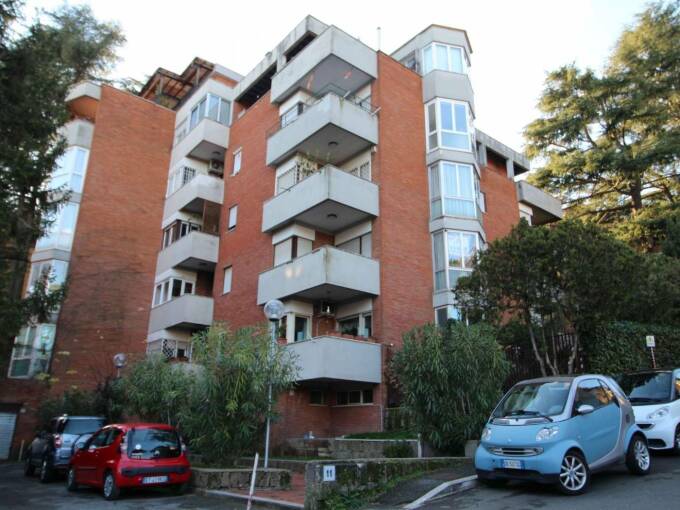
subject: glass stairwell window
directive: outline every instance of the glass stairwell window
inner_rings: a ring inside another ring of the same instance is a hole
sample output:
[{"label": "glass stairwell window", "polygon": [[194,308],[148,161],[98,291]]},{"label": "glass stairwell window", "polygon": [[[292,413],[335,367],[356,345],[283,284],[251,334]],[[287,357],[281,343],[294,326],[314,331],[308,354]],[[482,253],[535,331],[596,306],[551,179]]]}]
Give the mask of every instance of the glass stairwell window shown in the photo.
[{"label": "glass stairwell window", "polygon": [[444,231],[433,234],[434,275],[435,290],[443,290],[455,288],[457,282],[460,277],[469,275],[474,268],[475,255],[480,250],[480,239],[478,233],[461,231]]},{"label": "glass stairwell window", "polygon": [[229,126],[231,119],[231,102],[214,94],[208,93],[191,109],[188,119],[184,119],[179,123],[175,129],[175,145],[179,144],[204,118],[207,118],[224,125]]},{"label": "glass stairwell window", "polygon": [[37,325],[30,325],[23,328],[15,339],[14,345],[10,361],[8,377],[13,378],[29,378],[41,373],[46,373],[48,370],[53,347],[56,328],[55,324],[39,324]]},{"label": "glass stairwell window", "polygon": [[438,43],[433,43],[423,48],[423,74],[427,74],[433,70],[439,70],[460,73],[467,73],[468,69],[468,64],[465,52],[462,47],[449,45]]},{"label": "glass stairwell window", "polygon": [[47,219],[50,224],[43,235],[36,243],[36,250],[49,249],[55,249],[70,250],[71,248],[75,231],[79,205],[70,201],[65,204],[59,206],[56,212],[52,212],[47,215]]},{"label": "glass stairwell window", "polygon": [[79,147],[74,146],[66,149],[63,155],[58,159],[56,167],[51,176],[47,186],[49,190],[61,189],[81,193],[83,189],[83,185],[89,154],[89,150]]},{"label": "glass stairwell window", "polygon": [[472,152],[472,118],[468,104],[463,102],[441,99],[435,99],[426,105],[427,133],[427,147],[429,151],[439,148]]},{"label": "glass stairwell window", "polygon": [[470,165],[443,161],[430,167],[430,191],[431,213],[432,218],[437,218],[444,215],[471,218],[478,218],[479,182],[475,169]]}]

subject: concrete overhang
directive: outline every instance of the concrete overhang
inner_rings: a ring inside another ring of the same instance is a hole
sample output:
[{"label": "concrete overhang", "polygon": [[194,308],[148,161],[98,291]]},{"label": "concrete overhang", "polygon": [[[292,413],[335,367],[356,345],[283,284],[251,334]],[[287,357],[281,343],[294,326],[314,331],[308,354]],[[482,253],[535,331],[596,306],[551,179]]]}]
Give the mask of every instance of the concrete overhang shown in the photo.
[{"label": "concrete overhang", "polygon": [[328,93],[315,103],[311,105],[293,122],[271,134],[267,140],[266,164],[273,166],[281,163],[296,153],[301,152],[311,159],[337,165],[363,150],[378,143],[378,115],[366,108],[332,93]]},{"label": "concrete overhang", "polygon": [[382,380],[381,359],[381,345],[376,343],[348,339],[329,336],[321,336],[307,340],[291,343],[286,346],[295,356],[298,369],[297,381],[345,381],[380,384]]},{"label": "concrete overhang", "polygon": [[271,102],[280,103],[300,88],[316,96],[320,95],[331,87],[339,88],[344,91],[353,92],[364,86],[377,76],[377,55],[374,50],[332,25],[313,40],[298,54],[274,75],[271,84]]},{"label": "concrete overhang", "polygon": [[157,262],[157,267],[156,272],[159,274],[173,268],[182,268],[196,271],[200,270],[207,271],[213,270],[217,262],[218,258],[219,237],[215,235],[194,231],[178,240],[159,252]]},{"label": "concrete overhang", "polygon": [[224,161],[224,155],[228,145],[229,135],[229,127],[208,118],[203,118],[180,142],[176,144],[172,151],[171,162],[171,167],[178,161],[185,157],[190,157],[205,161],[212,160]]},{"label": "concrete overhang", "polygon": [[308,301],[325,300],[335,302],[343,302],[362,296],[378,296],[380,291],[380,269],[378,260],[347,252],[330,246],[324,246],[284,264],[259,274],[257,304],[263,304],[272,299],[284,299],[294,297]]},{"label": "concrete overhang", "polygon": [[325,167],[283,192],[265,202],[263,209],[262,232],[270,232],[293,222],[308,226],[324,232],[334,233],[347,228],[366,219],[379,215],[379,189],[377,185],[332,166]]},{"label": "concrete overhang", "polygon": [[563,217],[562,205],[560,200],[534,186],[523,180],[516,181],[517,201],[524,204],[532,208],[532,225],[539,225],[556,221]]},{"label": "concrete overhang", "polygon": [[148,331],[150,334],[156,331],[164,329],[175,328],[193,329],[210,326],[212,324],[213,312],[213,299],[205,296],[189,295],[187,294],[160,305],[151,309],[150,314]]},{"label": "concrete overhang", "polygon": [[222,205],[224,197],[224,180],[210,175],[198,174],[190,181],[165,199],[163,218],[167,218],[179,211],[184,211],[196,213],[203,213],[203,201],[216,203]]}]

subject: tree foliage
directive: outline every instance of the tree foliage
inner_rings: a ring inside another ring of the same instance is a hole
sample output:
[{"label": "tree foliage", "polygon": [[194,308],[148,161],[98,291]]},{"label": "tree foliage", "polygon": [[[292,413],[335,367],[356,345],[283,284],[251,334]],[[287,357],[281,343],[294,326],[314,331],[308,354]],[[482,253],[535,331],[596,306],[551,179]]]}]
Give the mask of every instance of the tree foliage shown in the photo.
[{"label": "tree foliage", "polygon": [[65,149],[64,141],[59,130],[70,117],[64,100],[72,86],[83,79],[93,79],[106,73],[116,60],[115,51],[124,40],[117,25],[96,21],[89,7],[66,5],[53,12],[44,13],[30,25],[25,25],[20,15],[21,1],[1,0],[0,10],[0,240],[0,359],[9,347],[11,339],[32,316],[44,317],[54,309],[54,300],[43,300],[39,294],[26,301],[22,295],[23,280],[28,267],[30,251],[36,241],[50,225],[52,216],[64,199],[46,190],[46,184]]},{"label": "tree foliage", "polygon": [[501,387],[509,369],[505,355],[495,340],[495,330],[487,325],[467,325],[450,320],[444,329],[431,324],[415,328],[404,335],[403,348],[395,353],[390,366],[391,373],[403,396],[402,407],[411,415],[417,430],[436,448],[443,451],[458,452],[466,440],[477,438],[489,414],[501,395]]},{"label": "tree foliage", "polygon": [[635,24],[623,32],[601,73],[568,65],[549,73],[539,104],[542,116],[528,125],[525,132],[529,156],[541,158],[544,164],[531,178],[535,184],[560,196],[570,215],[612,227],[620,237],[643,249],[656,249],[665,231],[651,229],[657,220],[677,212],[680,192],[680,90],[680,1],[654,3],[638,16]]},{"label": "tree foliage", "polygon": [[[476,268],[469,277],[460,279],[455,292],[459,305],[473,320],[483,318],[498,326],[512,317],[525,327],[535,357],[543,374],[572,373],[577,353],[579,334],[595,325],[626,315],[639,305],[639,291],[646,279],[642,257],[599,227],[576,220],[564,221],[551,226],[530,227],[523,219],[506,237],[495,240],[478,257]],[[556,344],[556,336],[566,331],[574,331],[577,340],[573,346],[566,366],[559,366]]]}]

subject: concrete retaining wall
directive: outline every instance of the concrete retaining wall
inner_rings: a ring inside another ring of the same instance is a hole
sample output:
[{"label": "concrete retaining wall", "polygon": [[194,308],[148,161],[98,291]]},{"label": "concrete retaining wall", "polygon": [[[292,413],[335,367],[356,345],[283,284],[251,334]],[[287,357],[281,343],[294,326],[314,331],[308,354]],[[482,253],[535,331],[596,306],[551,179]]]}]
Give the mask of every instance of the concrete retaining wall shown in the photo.
[{"label": "concrete retaining wall", "polygon": [[[236,469],[206,468],[192,468],[193,476],[192,481],[193,487],[204,489],[245,489],[249,487],[252,469]],[[256,477],[256,488],[263,489],[286,489],[290,487],[291,477],[291,471],[283,469],[270,469],[258,469]]]},{"label": "concrete retaining wall", "polygon": [[418,440],[388,440],[366,439],[348,439],[340,438],[330,440],[330,449],[333,457],[337,459],[358,459],[369,458],[374,459],[387,457],[384,450],[388,447],[395,446],[401,444],[407,444],[410,448],[412,453],[409,457],[418,457]]}]

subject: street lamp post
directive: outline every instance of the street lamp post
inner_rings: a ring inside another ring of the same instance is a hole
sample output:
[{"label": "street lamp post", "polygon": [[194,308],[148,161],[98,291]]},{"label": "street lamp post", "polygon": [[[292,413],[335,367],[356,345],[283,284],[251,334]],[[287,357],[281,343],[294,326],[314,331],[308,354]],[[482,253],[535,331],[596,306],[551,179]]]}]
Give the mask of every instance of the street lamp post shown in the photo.
[{"label": "street lamp post", "polygon": [[113,361],[114,365],[117,371],[117,378],[120,378],[121,370],[121,369],[125,367],[127,363],[127,356],[123,353],[119,353],[115,355],[114,354]]},{"label": "street lamp post", "polygon": [[274,347],[277,341],[276,328],[277,322],[282,318],[284,311],[284,304],[280,301],[275,299],[267,302],[264,307],[264,314],[270,323],[271,341],[269,351],[269,367],[270,371],[268,389],[268,406],[266,420],[265,453],[264,460],[264,468],[268,468],[270,435],[270,418],[272,406],[272,393],[271,366]]}]

